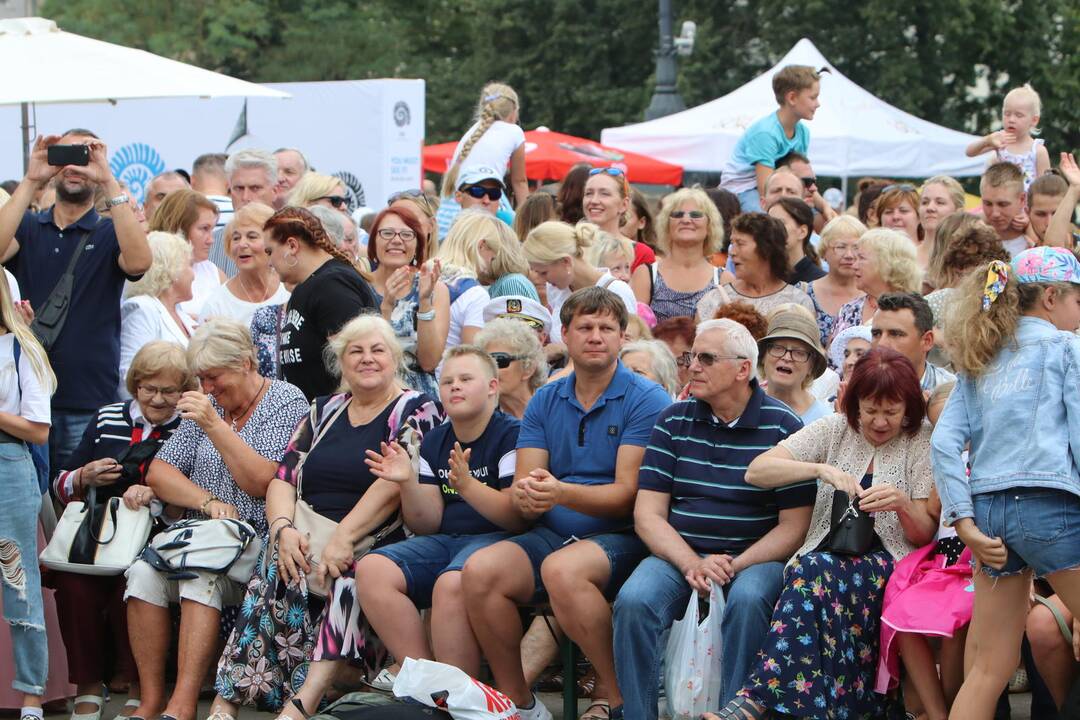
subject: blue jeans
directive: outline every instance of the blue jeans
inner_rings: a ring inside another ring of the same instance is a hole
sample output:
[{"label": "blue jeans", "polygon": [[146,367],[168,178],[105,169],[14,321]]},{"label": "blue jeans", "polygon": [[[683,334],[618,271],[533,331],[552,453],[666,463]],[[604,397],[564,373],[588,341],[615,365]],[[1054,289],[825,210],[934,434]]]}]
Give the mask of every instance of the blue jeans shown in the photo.
[{"label": "blue jeans", "polygon": [[79,444],[87,426],[97,415],[96,411],[62,410],[53,407],[51,417],[51,425],[49,435],[49,447],[50,477],[54,477],[61,469],[65,469],[64,464],[69,456]]},{"label": "blue jeans", "polygon": [[[676,619],[682,617],[690,597],[691,589],[679,570],[658,556],[648,556],[638,567],[623,586],[615,601],[613,618],[614,626],[613,643],[617,680],[624,702],[624,717],[645,720],[655,720],[658,715],[658,694],[660,669],[665,647],[660,641]],[[782,589],[784,565],[779,562],[769,562],[751,566],[742,571],[724,588],[727,602],[722,623],[722,683],[720,707],[727,703],[742,687],[750,673],[756,654],[764,644],[775,603]]]},{"label": "blue jeans", "polygon": [[1012,575],[1031,568],[1038,577],[1080,566],[1080,498],[1065,491],[1032,487],[1018,487],[1012,489],[978,494],[973,497],[974,519],[979,529],[988,536],[1002,538],[1008,551],[1005,565],[1000,571],[984,565],[982,570],[992,577]]},{"label": "blue jeans", "polygon": [[756,212],[763,212],[761,205],[761,197],[756,187],[738,193],[737,195],[743,213]]},{"label": "blue jeans", "polygon": [[12,686],[16,691],[36,695],[43,695],[48,669],[47,641],[38,560],[37,529],[41,498],[36,473],[27,447],[20,443],[0,443],[0,484],[5,496],[0,505],[0,586],[2,593],[4,620],[9,624],[14,657],[15,677]]}]

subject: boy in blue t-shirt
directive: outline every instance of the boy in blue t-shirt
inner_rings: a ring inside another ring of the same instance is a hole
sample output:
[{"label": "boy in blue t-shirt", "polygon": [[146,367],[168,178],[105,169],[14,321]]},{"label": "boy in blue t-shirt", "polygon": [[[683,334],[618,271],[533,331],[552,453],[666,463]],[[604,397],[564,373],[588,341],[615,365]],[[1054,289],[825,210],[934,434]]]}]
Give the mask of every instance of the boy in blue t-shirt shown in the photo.
[{"label": "boy in blue t-shirt", "polygon": [[809,128],[799,120],[811,120],[819,106],[820,72],[809,66],[788,65],[776,73],[772,80],[773,91],[780,109],[753,123],[738,141],[722,173],[721,187],[735,193],[739,198],[743,212],[762,212],[761,199],[765,193],[765,182],[775,169],[778,160],[793,151],[807,155],[809,142]]},{"label": "boy in blue t-shirt", "polygon": [[[460,582],[461,569],[471,553],[524,530],[527,524],[512,506],[509,494],[515,473],[519,420],[498,411],[498,368],[490,356],[475,346],[455,346],[446,352],[440,382],[440,398],[449,421],[425,434],[421,447],[418,471],[402,447],[383,445],[381,454],[369,451],[368,464],[375,476],[401,485],[401,507],[406,524],[417,536],[373,551],[358,562],[356,569],[358,595],[365,617],[399,663],[405,657],[433,659],[456,666],[475,677],[480,672],[480,651],[466,616]],[[431,644],[429,648],[418,609],[432,607]],[[393,682],[393,673],[385,669],[373,683],[378,686]]]}]

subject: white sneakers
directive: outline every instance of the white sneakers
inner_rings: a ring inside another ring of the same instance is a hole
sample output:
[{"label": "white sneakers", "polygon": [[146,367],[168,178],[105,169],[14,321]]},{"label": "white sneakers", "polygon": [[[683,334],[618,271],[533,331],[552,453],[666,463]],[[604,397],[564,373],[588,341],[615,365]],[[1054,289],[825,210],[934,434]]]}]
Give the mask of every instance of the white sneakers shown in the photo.
[{"label": "white sneakers", "polygon": [[521,720],[553,720],[552,714],[534,693],[533,696],[533,706],[527,709],[519,706],[517,707]]}]

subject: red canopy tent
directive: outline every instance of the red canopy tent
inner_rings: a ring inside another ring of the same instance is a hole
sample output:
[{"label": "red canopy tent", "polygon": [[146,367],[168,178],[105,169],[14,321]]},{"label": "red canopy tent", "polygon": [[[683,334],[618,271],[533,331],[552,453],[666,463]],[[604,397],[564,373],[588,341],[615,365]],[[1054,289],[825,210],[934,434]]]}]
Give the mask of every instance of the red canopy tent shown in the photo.
[{"label": "red canopy tent", "polygon": [[[643,155],[605,146],[593,141],[540,128],[525,132],[526,176],[533,181],[561,180],[574,164],[585,162],[597,167],[617,166],[623,169],[631,183],[670,185],[681,185],[683,167]],[[447,171],[457,144],[452,142],[424,147],[423,152],[423,167],[425,171],[442,174]]]}]

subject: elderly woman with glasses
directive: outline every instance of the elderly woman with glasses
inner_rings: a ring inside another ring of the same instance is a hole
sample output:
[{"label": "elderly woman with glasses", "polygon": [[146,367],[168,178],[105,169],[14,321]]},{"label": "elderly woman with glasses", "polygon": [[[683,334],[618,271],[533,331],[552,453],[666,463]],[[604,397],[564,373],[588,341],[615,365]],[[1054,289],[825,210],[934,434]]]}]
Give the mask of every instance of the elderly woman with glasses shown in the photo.
[{"label": "elderly woman with glasses", "polygon": [[[169,439],[181,421],[176,407],[182,393],[197,389],[196,377],[190,372],[183,348],[172,342],[154,341],[145,344],[132,358],[124,380],[131,399],[102,407],[53,481],[53,495],[64,505],[76,500],[86,502],[92,488],[98,504],[119,496],[129,509],[149,506],[159,514],[163,508],[146,481],[146,469],[162,444]],[[108,678],[101,658],[114,653],[117,676],[127,678],[131,684],[124,710],[129,711],[139,704],[138,678],[128,639],[125,607],[123,601],[125,582],[123,576],[98,576],[51,570],[51,586],[56,589],[57,612],[67,657],[69,682],[76,685],[77,701],[73,711],[83,720],[99,719],[104,708],[102,688]]]},{"label": "elderly woman with glasses", "polygon": [[404,380],[410,388],[435,396],[439,393],[434,372],[446,347],[450,324],[450,294],[446,285],[439,280],[440,260],[426,262],[434,250],[419,219],[408,207],[403,204],[397,208],[386,208],[377,215],[372,225],[367,257],[373,269],[371,281],[382,317],[391,324],[404,352]]},{"label": "elderly woman with glasses", "polygon": [[[182,422],[151,463],[146,482],[157,497],[192,518],[235,518],[250,524],[260,536],[267,531],[264,497],[296,425],[308,414],[308,403],[299,389],[285,382],[265,379],[258,374],[255,350],[246,326],[227,318],[213,318],[198,328],[187,349],[188,368],[200,379],[201,389],[185,391],[176,403]],[[241,586],[221,574],[193,570],[189,579],[172,580],[141,559],[128,568],[125,597],[132,647],[141,685],[141,704],[132,714],[142,719],[166,715],[177,720],[193,720],[203,680],[216,654],[222,607],[240,602]],[[172,627],[170,605],[180,603],[178,665],[172,697],[166,698],[165,667]]]},{"label": "elderly woman with glasses", "polygon": [[658,322],[677,316],[693,317],[699,300],[709,291],[721,283],[721,269],[714,266],[708,258],[719,251],[724,240],[722,219],[715,206],[703,190],[692,188],[685,188],[668,197],[657,219],[657,248],[663,257],[650,264],[639,266],[631,278],[631,285],[639,301],[651,307]]},{"label": "elderly woman with glasses", "polygon": [[548,379],[548,365],[536,331],[520,320],[503,317],[488,322],[475,338],[475,344],[491,355],[497,366],[499,383],[499,410],[520,420],[523,416],[525,409],[533,395]]},{"label": "elderly woman with glasses", "polygon": [[822,230],[819,250],[828,267],[827,275],[805,285],[807,294],[813,302],[822,344],[827,345],[831,339],[840,308],[864,294],[856,285],[855,266],[857,255],[857,244],[860,237],[867,232],[867,228],[855,217],[848,215],[840,215],[827,223]]},{"label": "elderly woman with glasses", "polygon": [[811,393],[811,386],[827,369],[827,356],[819,341],[816,323],[812,314],[803,307],[794,304],[778,308],[770,315],[767,335],[759,341],[759,369],[767,383],[765,390],[768,395],[783,402],[799,415],[805,425],[831,413],[831,407]]}]

